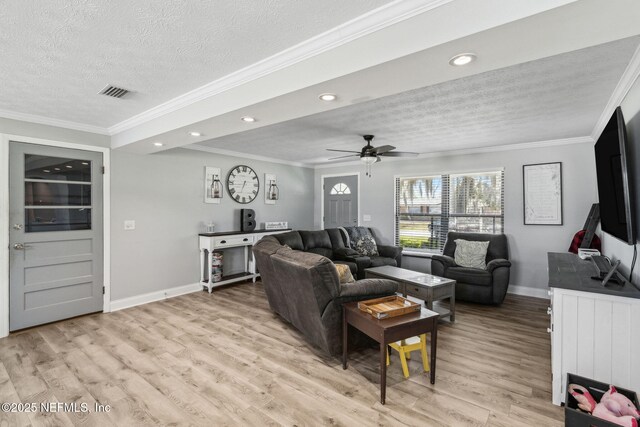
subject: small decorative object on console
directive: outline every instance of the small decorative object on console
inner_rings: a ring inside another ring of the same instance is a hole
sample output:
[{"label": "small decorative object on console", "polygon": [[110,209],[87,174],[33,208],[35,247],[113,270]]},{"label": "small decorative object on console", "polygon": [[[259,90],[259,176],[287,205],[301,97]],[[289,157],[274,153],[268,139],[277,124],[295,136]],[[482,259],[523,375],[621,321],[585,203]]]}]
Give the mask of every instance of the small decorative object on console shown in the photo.
[{"label": "small decorative object on console", "polygon": [[254,230],[256,226],[255,213],[254,209],[241,209],[241,231],[246,232]]},{"label": "small decorative object on console", "polygon": [[265,227],[263,227],[267,230],[272,230],[285,229],[289,228],[288,226],[288,222],[286,221],[276,221],[274,222],[265,222]]}]

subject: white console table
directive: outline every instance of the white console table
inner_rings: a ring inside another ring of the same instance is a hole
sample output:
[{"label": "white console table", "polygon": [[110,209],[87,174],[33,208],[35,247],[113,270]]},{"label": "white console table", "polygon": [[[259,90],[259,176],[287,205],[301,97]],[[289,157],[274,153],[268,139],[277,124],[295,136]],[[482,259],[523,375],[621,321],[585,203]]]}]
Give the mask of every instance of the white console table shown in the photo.
[{"label": "white console table", "polygon": [[[291,230],[287,229],[272,230],[259,229],[249,232],[242,232],[236,231],[209,233],[203,233],[199,234],[200,265],[200,273],[202,285],[207,287],[209,293],[211,293],[213,288],[240,281],[252,279],[254,283],[259,275],[256,271],[255,262],[250,247],[264,236],[269,235],[282,233]],[[213,252],[231,248],[239,248],[243,248],[244,256],[244,271],[240,273],[231,275],[223,276],[221,281],[213,282],[211,273]]]},{"label": "white console table", "polygon": [[558,406],[564,401],[565,395],[567,372],[635,391],[640,391],[640,363],[637,356],[640,352],[640,342],[638,338],[638,330],[640,323],[640,291],[628,283],[624,285],[612,284],[606,287],[590,277],[596,273],[595,268],[590,260],[582,260],[576,255],[569,253],[548,253],[551,306],[548,311],[552,321],[548,330],[551,335],[552,377],[552,402]]}]

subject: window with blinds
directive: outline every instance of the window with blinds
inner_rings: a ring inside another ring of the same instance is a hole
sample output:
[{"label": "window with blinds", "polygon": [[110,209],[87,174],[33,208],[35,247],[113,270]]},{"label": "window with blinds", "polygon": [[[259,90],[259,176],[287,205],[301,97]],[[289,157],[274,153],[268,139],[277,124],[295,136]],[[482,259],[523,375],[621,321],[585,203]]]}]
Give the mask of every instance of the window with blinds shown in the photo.
[{"label": "window with blinds", "polygon": [[503,233],[504,211],[504,171],[492,171],[491,172],[450,174],[396,178],[395,187],[395,243],[403,248],[419,252],[442,252],[448,231],[480,232],[485,233]]}]

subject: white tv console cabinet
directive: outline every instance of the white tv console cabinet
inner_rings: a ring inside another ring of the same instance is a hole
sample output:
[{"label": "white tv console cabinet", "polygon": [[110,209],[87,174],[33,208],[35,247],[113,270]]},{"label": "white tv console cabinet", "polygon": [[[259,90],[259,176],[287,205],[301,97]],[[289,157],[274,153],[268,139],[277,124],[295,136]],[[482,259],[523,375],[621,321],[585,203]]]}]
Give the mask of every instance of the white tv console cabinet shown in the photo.
[{"label": "white tv console cabinet", "polygon": [[640,291],[628,283],[623,286],[615,283],[604,287],[596,280],[590,278],[596,274],[595,268],[590,260],[581,260],[578,256],[571,253],[548,253],[551,308],[547,311],[551,317],[551,324],[548,330],[551,334],[552,380],[552,402],[558,406],[565,400],[566,380],[568,372],[635,391],[640,391]]},{"label": "white tv console cabinet", "polygon": [[[252,245],[266,235],[278,234],[291,230],[289,229],[270,230],[262,229],[257,229],[250,232],[231,231],[227,232],[203,233],[199,234],[200,266],[200,271],[201,283],[207,287],[209,294],[214,287],[226,285],[232,283],[252,279],[254,283],[259,274],[256,270],[253,254],[249,249]],[[240,273],[231,275],[223,276],[221,281],[213,282],[211,273],[212,257],[213,252],[231,248],[237,248],[242,246],[244,254],[244,271]]]}]

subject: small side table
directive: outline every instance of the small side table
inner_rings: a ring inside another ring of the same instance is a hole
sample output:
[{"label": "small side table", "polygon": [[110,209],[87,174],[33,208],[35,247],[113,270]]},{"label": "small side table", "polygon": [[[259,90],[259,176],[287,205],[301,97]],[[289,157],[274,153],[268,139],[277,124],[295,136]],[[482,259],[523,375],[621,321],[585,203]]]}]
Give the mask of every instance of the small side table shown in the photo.
[{"label": "small side table", "polygon": [[419,312],[412,313],[386,319],[379,320],[358,309],[357,302],[343,303],[343,369],[347,369],[348,339],[348,326],[352,326],[369,336],[380,344],[380,402],[385,405],[386,385],[386,374],[387,346],[391,343],[415,336],[419,336],[427,333],[431,333],[430,358],[430,383],[435,384],[437,329],[439,314],[424,308]]}]

